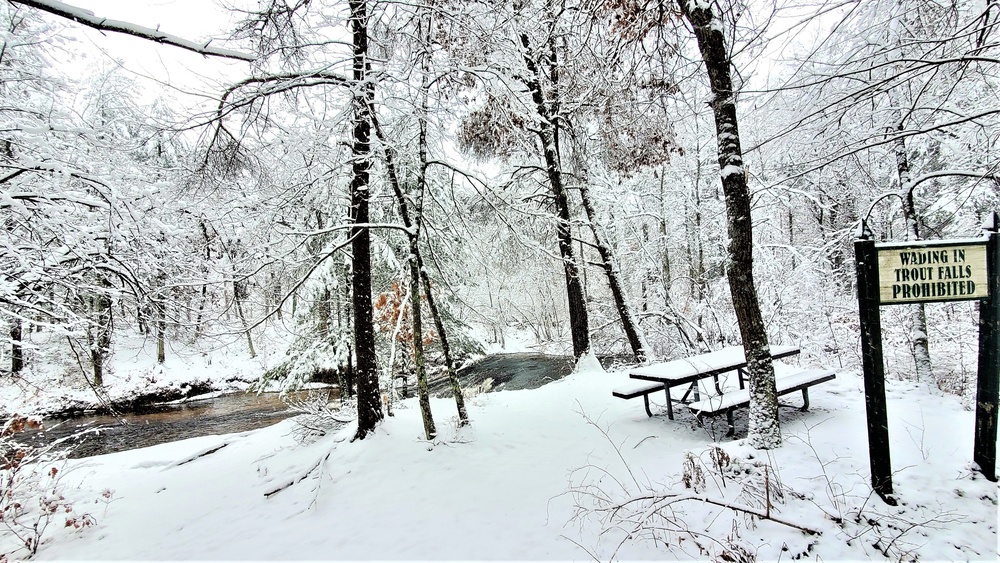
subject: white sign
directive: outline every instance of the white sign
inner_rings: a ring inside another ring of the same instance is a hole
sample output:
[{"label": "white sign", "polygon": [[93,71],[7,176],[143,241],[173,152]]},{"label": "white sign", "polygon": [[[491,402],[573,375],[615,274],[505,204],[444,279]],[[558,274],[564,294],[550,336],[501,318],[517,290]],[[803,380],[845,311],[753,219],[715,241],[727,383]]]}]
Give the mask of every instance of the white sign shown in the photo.
[{"label": "white sign", "polygon": [[894,245],[877,245],[880,294],[880,304],[888,304],[979,299],[988,297],[986,242],[955,245],[947,240],[906,246]]}]

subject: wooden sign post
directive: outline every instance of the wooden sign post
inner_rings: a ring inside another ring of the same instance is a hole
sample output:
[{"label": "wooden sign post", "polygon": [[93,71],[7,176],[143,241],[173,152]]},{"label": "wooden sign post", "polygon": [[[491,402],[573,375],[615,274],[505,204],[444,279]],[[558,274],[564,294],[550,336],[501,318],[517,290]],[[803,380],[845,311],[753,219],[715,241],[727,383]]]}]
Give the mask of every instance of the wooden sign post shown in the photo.
[{"label": "wooden sign post", "polygon": [[991,296],[980,303],[979,344],[976,406],[976,420],[974,454],[974,461],[987,479],[993,482],[997,482],[996,467],[996,446],[998,426],[998,403],[1000,403],[1000,225],[995,211],[987,227],[988,237],[987,248],[988,272],[988,283]]},{"label": "wooden sign post", "polygon": [[974,460],[985,477],[996,482],[996,448],[998,413],[998,389],[1000,385],[1000,237],[997,214],[993,213],[985,228],[987,238],[946,241],[921,241],[917,243],[875,243],[863,220],[855,246],[859,309],[872,488],[886,503],[894,505],[885,392],[885,374],[882,350],[880,305],[966,300],[980,300],[979,349]]}]

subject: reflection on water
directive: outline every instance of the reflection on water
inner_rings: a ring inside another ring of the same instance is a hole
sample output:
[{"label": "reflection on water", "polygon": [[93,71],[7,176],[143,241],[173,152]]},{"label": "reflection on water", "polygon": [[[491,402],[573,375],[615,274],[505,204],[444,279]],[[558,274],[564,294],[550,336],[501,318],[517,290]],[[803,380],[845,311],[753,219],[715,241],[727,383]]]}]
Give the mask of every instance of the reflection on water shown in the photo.
[{"label": "reflection on water", "polygon": [[[566,376],[572,371],[574,364],[572,356],[550,355],[532,353],[513,353],[490,355],[467,368],[459,371],[459,378],[463,387],[478,386],[488,379],[492,380],[492,391],[533,389]],[[430,393],[437,395],[450,395],[450,387],[443,376],[430,383]]]},{"label": "reflection on water", "polygon": [[339,397],[338,389],[333,388],[291,393],[283,400],[278,393],[232,393],[209,398],[189,400],[183,403],[144,407],[142,412],[125,414],[119,417],[103,415],[44,420],[45,431],[20,435],[29,443],[41,444],[72,436],[85,430],[81,435],[70,438],[66,443],[72,447],[71,458],[91,456],[138,448],[200,436],[248,431],[274,424],[297,414],[288,407],[286,400],[303,400],[311,393],[329,394],[331,399]]}]

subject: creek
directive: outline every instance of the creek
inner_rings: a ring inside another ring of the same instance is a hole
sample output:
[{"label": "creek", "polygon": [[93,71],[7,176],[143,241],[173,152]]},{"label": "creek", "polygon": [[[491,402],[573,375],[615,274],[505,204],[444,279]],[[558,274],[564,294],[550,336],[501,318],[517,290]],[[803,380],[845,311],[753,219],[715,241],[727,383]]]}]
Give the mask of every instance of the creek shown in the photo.
[{"label": "creek", "polygon": [[[105,415],[89,415],[66,417],[55,417],[44,420],[44,431],[26,433],[23,437],[27,442],[39,445],[65,438],[72,447],[70,457],[76,458],[105,454],[200,436],[243,432],[271,425],[297,414],[278,393],[229,393],[188,399],[184,401],[145,406],[119,416]],[[573,370],[572,357],[527,353],[491,355],[458,372],[462,387],[479,386],[492,379],[487,391],[533,389],[566,376]],[[431,381],[430,392],[437,396],[450,395],[448,382],[439,378]],[[331,399],[339,398],[339,389],[335,388],[311,391],[328,392]],[[309,392],[290,394],[293,399],[304,399]],[[410,394],[415,392],[411,385]]]}]

